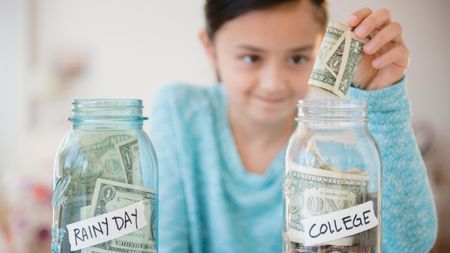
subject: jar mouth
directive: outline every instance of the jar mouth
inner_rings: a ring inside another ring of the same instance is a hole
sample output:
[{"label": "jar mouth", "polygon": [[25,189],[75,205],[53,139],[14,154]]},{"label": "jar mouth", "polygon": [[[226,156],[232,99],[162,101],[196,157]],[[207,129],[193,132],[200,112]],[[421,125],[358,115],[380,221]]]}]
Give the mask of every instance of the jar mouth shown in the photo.
[{"label": "jar mouth", "polygon": [[141,99],[75,99],[72,103],[72,116],[68,119],[72,121],[95,119],[114,120],[145,120],[149,118],[142,116],[143,107],[143,103]]},{"label": "jar mouth", "polygon": [[337,98],[335,99],[325,99],[303,100],[299,100],[297,106],[298,110],[297,117],[297,121],[302,120],[336,121],[367,121],[367,101],[363,100],[349,99],[345,99]]}]

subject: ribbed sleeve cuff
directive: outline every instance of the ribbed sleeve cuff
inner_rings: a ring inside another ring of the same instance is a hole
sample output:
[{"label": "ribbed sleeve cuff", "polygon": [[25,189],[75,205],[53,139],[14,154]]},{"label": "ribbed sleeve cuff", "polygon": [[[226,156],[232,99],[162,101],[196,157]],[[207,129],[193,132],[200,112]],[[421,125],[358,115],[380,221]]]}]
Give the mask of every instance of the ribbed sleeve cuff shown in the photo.
[{"label": "ribbed sleeve cuff", "polygon": [[406,96],[406,76],[398,82],[390,86],[383,89],[375,90],[363,90],[358,88],[352,87],[349,90],[348,96],[351,98],[361,100],[366,100],[367,102],[369,115],[374,114],[391,112],[395,112],[398,118],[401,115],[403,119],[409,119],[411,113],[410,110],[410,105],[408,100]]}]

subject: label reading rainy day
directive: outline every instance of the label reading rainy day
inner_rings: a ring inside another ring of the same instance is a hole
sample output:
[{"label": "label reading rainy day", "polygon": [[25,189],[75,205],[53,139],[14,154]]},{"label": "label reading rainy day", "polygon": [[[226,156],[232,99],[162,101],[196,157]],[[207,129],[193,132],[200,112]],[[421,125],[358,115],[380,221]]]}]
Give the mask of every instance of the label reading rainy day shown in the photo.
[{"label": "label reading rainy day", "polygon": [[144,205],[143,201],[141,201],[117,210],[67,225],[67,227],[71,251],[79,250],[118,238],[143,228],[147,224],[144,213]]},{"label": "label reading rainy day", "polygon": [[360,233],[370,229],[378,225],[378,221],[375,215],[372,201],[369,201],[362,204],[335,212],[301,220],[305,228],[305,246],[310,246],[325,242],[334,240]]}]

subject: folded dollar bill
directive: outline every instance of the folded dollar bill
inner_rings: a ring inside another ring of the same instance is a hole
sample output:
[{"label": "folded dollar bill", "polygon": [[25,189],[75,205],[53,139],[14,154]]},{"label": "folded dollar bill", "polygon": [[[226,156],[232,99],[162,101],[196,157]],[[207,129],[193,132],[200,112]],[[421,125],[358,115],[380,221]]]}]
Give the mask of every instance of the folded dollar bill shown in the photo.
[{"label": "folded dollar bill", "polygon": [[366,40],[362,40],[356,37],[350,26],[334,21],[329,24],[327,28],[318,54],[308,83],[312,86],[322,89],[338,97],[342,98],[346,96],[349,87],[351,83],[360,61],[364,57],[363,46]]}]

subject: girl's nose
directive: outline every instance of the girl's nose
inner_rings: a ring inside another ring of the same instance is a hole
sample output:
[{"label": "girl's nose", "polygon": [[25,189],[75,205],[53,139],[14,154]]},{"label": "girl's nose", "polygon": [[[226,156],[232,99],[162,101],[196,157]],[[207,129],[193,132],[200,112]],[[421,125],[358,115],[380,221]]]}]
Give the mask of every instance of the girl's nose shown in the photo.
[{"label": "girl's nose", "polygon": [[260,87],[269,92],[276,92],[284,89],[287,82],[286,75],[281,64],[273,63],[272,64],[268,64],[265,68],[262,69],[260,81]]}]

